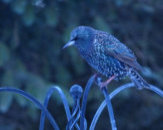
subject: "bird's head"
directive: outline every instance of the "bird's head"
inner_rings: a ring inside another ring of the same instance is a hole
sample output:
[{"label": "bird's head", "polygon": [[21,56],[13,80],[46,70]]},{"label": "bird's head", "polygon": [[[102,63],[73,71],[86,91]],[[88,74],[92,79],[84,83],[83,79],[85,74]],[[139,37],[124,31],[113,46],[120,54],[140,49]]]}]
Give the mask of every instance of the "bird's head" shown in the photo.
[{"label": "bird's head", "polygon": [[95,29],[92,28],[87,26],[79,26],[75,28],[71,33],[70,39],[68,43],[64,45],[63,49],[68,47],[74,45],[80,48],[81,47],[87,46],[87,45],[91,43],[91,39],[92,40],[94,36],[93,34],[95,33]]}]

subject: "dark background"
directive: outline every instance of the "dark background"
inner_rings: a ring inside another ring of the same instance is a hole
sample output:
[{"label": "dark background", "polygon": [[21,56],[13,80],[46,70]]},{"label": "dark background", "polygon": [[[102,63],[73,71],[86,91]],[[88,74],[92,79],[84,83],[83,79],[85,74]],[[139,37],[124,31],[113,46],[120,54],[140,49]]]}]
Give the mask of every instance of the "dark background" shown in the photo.
[{"label": "dark background", "polygon": [[[85,25],[94,27],[94,28],[106,31],[114,35],[133,50],[138,58],[139,63],[144,67],[144,72],[140,73],[148,82],[157,86],[161,89],[163,89],[163,16],[163,0],[75,0],[45,0],[43,8],[33,5],[38,0],[0,0],[0,86],[12,86],[23,90],[30,93],[42,102],[48,89],[51,84],[59,85],[65,93],[69,101],[71,108],[73,103],[69,93],[70,86],[77,83],[84,87],[88,79],[94,72],[79,55],[77,51],[74,47],[62,50],[63,45],[68,41],[71,30],[78,25]],[[119,130],[163,130],[163,101],[159,96],[152,92],[146,90],[138,91],[135,87],[122,92],[112,100],[117,126]],[[37,110],[34,105],[22,97],[9,93],[0,93],[0,130],[33,130],[38,129],[39,125],[40,111]],[[89,125],[96,110],[104,98],[96,85],[94,85],[89,95],[86,117]],[[53,99],[50,100],[49,109],[59,124],[60,128],[65,129],[66,123],[66,118],[64,109],[59,98],[55,93]],[[103,130],[110,129],[110,123],[106,108],[101,116],[96,128]],[[124,80],[119,82],[112,82],[109,87],[110,91],[130,80]],[[52,129],[50,123],[46,120],[46,129]]]}]

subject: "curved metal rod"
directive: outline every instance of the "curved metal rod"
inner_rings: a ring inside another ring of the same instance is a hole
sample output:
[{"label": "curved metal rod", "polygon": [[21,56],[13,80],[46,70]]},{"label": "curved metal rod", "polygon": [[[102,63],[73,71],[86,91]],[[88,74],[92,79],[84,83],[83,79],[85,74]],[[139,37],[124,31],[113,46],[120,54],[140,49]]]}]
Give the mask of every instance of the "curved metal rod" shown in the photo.
[{"label": "curved metal rod", "polygon": [[91,87],[95,79],[95,76],[97,75],[95,75],[91,76],[91,77],[88,81],[86,86],[85,89],[83,96],[82,104],[81,109],[80,125],[80,129],[83,130],[84,130],[85,126],[84,128],[85,122],[84,124],[85,116],[86,106],[88,94]]},{"label": "curved metal rod", "polygon": [[[60,96],[62,100],[62,102],[64,106],[68,121],[70,120],[71,116],[70,109],[66,98],[63,92],[59,87],[53,86],[49,89],[49,90],[46,95],[46,97],[44,101],[44,107],[46,107],[47,108],[49,101],[51,97],[54,92],[54,91],[58,92],[58,93]],[[43,130],[44,128],[45,114],[43,111],[41,112],[40,125],[39,130]]]},{"label": "curved metal rod", "polygon": [[163,91],[161,90],[156,86],[150,84],[150,88],[145,88],[148,89],[154,92],[160,96],[163,97]]},{"label": "curved metal rod", "polygon": [[[94,116],[90,126],[90,130],[94,130],[97,122],[99,118],[99,117],[101,114],[106,105],[105,99],[101,104],[100,106],[96,112]],[[120,92],[125,89],[130,87],[134,87],[134,83],[128,83],[130,84],[126,84],[124,85],[119,87],[115,90],[109,95],[110,99],[111,99]]]},{"label": "curved metal rod", "polygon": [[[74,118],[80,107],[79,103],[80,101],[80,100],[81,99],[76,100],[74,107],[73,113],[67,124],[66,129],[67,130],[69,130],[71,127],[73,123],[74,119]],[[78,129],[79,128],[77,124],[76,128]],[[80,113],[80,112],[79,111],[79,113]]]},{"label": "curved metal rod", "polygon": [[75,106],[75,108],[69,121],[72,120],[72,117],[73,119],[79,109],[80,105],[79,104],[79,100],[77,100],[77,102]]},{"label": "curved metal rod", "polygon": [[0,92],[11,92],[16,93],[23,96],[24,97],[34,103],[37,107],[38,108],[44,112],[52,125],[55,130],[59,130],[58,124],[56,122],[52,116],[46,108],[37,100],[32,96],[29,94],[21,90],[14,88],[6,87],[2,87],[1,89],[0,87]]},{"label": "curved metal rod", "polygon": [[[90,126],[90,130],[94,130],[97,122],[99,118],[99,117],[101,114],[106,105],[105,99],[101,104],[97,111],[96,112],[94,116]],[[120,92],[127,88],[135,87],[134,84],[135,83],[128,83],[119,87],[115,90],[109,95],[110,99],[111,99]],[[162,97],[163,97],[163,91],[157,88],[156,86],[150,85],[150,88],[146,88],[156,93]]]},{"label": "curved metal rod", "polygon": [[109,116],[112,130],[117,130],[116,123],[114,115],[113,108],[111,102],[110,96],[107,95],[109,95],[106,89],[106,88],[105,86],[102,90],[103,93],[105,98],[105,102],[108,104],[106,104],[108,109]]},{"label": "curved metal rod", "polygon": [[77,116],[73,122],[70,127],[70,130],[72,130],[75,124],[76,124],[80,117],[80,110],[77,115]]}]

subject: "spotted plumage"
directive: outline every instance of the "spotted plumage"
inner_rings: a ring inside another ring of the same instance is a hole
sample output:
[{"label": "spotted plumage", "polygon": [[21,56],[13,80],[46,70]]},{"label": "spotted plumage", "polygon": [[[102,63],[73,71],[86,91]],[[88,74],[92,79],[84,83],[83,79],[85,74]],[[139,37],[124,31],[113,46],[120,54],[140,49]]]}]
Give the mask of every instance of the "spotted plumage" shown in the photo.
[{"label": "spotted plumage", "polygon": [[80,26],[76,28],[71,32],[71,37],[69,42],[64,46],[64,48],[71,45],[75,45],[76,47],[79,51],[81,56],[86,60],[88,64],[101,74],[109,78],[113,77],[114,75],[116,80],[126,78],[124,77],[129,76],[131,80],[135,83],[136,86],[140,88],[145,87],[149,87],[148,83],[138,74],[137,70],[141,70],[141,67],[137,61],[135,56],[131,50],[112,35],[108,33],[94,29],[90,27],[84,26]]}]

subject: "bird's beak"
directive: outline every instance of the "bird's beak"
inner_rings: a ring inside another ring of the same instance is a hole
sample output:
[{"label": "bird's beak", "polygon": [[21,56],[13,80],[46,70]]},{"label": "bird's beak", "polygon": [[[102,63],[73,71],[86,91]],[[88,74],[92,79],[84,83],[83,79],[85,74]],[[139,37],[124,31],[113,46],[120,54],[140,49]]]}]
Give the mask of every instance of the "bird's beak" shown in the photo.
[{"label": "bird's beak", "polygon": [[75,41],[71,40],[73,41],[70,41],[64,45],[62,49],[64,49],[75,44]]}]

